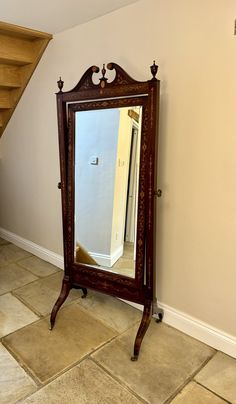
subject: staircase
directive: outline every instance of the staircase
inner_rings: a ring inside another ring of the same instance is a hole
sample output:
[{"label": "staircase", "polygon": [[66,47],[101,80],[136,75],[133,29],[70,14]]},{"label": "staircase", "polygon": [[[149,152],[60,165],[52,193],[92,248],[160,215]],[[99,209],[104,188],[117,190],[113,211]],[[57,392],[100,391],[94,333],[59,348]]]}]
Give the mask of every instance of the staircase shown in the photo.
[{"label": "staircase", "polygon": [[49,42],[52,38],[52,35],[6,23],[0,22],[0,138],[13,113],[16,106],[42,55]]}]

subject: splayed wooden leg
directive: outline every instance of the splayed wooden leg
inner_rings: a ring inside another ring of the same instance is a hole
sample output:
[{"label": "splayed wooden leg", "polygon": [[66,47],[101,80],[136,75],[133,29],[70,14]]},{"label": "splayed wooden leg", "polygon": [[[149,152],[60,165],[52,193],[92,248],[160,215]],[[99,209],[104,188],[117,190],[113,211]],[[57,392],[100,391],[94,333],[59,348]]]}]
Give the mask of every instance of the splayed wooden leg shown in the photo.
[{"label": "splayed wooden leg", "polygon": [[68,278],[66,277],[64,277],[60,294],[52,310],[50,320],[50,330],[52,330],[54,326],[56,317],[59,310],[62,305],[65,301],[70,291],[71,287],[71,285]]},{"label": "splayed wooden leg", "polygon": [[147,330],[151,320],[152,312],[151,307],[152,309],[152,303],[149,299],[148,301],[146,301],[144,305],[144,309],[142,318],[136,337],[134,347],[134,353],[132,357],[131,358],[132,361],[136,361],[138,358],[141,344],[144,336]]}]

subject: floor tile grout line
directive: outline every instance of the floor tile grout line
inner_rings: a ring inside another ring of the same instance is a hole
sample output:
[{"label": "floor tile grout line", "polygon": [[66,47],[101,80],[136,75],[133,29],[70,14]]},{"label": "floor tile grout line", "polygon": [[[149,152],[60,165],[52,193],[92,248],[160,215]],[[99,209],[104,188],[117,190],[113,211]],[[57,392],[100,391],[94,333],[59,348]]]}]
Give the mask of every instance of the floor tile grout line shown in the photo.
[{"label": "floor tile grout line", "polygon": [[[27,302],[22,297],[17,295],[16,292],[19,289],[30,284],[39,281],[37,280],[22,286],[18,288],[11,290],[0,295],[0,299],[3,296],[11,294],[14,297],[22,303],[22,304],[40,318],[38,320],[42,319],[50,315],[53,308],[53,304],[51,309],[49,313],[43,314],[41,313]],[[66,306],[63,306],[62,309],[72,304],[73,303],[78,303],[77,300],[79,300],[81,298],[80,296],[69,302],[67,302]],[[16,330],[12,332],[1,337],[0,338],[0,339],[13,333],[17,331],[19,331],[19,329]],[[30,323],[25,326],[32,324],[33,323]],[[20,328],[20,329],[26,327],[24,326]]]},{"label": "floor tile grout line", "polygon": [[[20,400],[24,400],[30,397],[44,388],[52,383],[60,377],[61,377],[65,374],[66,374],[70,371],[71,371],[79,365],[86,360],[90,360],[96,364],[98,364],[93,360],[91,356],[95,351],[91,351],[77,361],[67,367],[60,372],[53,376],[45,382],[41,382],[35,375],[28,370],[28,368],[25,369],[25,367],[21,365],[21,366],[26,372],[33,380],[36,384],[37,386],[37,390],[33,392],[29,393],[20,399]],[[114,380],[123,387],[124,387],[130,392],[144,404],[148,404],[148,402],[139,397],[136,393],[129,389],[126,385],[121,383],[114,377],[108,372],[100,366],[98,367],[100,368]],[[112,342],[109,340],[104,343],[102,347],[104,347],[107,343]],[[17,362],[20,364],[18,361]]]},{"label": "floor tile grout line", "polygon": [[[113,339],[114,339],[126,332],[140,322],[140,320],[137,320],[137,321],[125,330],[121,332],[110,327],[113,331],[117,333],[113,338],[103,344],[93,351],[89,353],[78,361],[73,364],[65,369],[63,371],[56,375],[56,377],[49,380],[48,383],[55,379],[61,375],[67,372],[67,370],[68,370],[88,357],[92,358],[91,357],[91,354],[93,354],[104,347],[104,345],[111,343]],[[108,325],[100,319],[97,318],[97,317],[90,313],[88,309],[82,306],[80,302],[76,298],[76,301],[73,301],[68,304],[78,304],[80,305],[79,307],[85,312],[90,314],[88,315],[92,315],[98,321],[102,323],[107,327]],[[41,319],[43,319],[47,317],[47,315],[41,315]],[[46,276],[48,277],[52,276],[56,273]],[[37,282],[39,280],[35,280],[31,283]],[[24,303],[24,302],[22,303],[26,305],[26,307],[28,307],[27,304]],[[41,383],[41,381],[37,379],[38,382]],[[45,384],[44,382],[43,387]],[[29,323],[28,327],[30,325]]]},{"label": "floor tile grout line", "polygon": [[163,404],[169,404],[190,382],[194,380],[194,378],[208,363],[212,358],[216,355],[217,351],[214,351],[213,354],[208,357],[196,370],[192,372],[181,385],[180,387],[175,390]]},{"label": "floor tile grout line", "polygon": [[[111,343],[117,338],[128,330],[125,330],[121,333],[120,333],[106,325],[107,328],[114,332],[114,331],[118,333],[106,341],[86,354],[81,358],[77,361],[74,362],[66,368],[59,372],[55,375],[53,376],[45,382],[40,382],[42,385],[42,387],[50,383],[57,378],[65,373],[69,370],[76,366],[86,359],[90,357],[94,354],[101,349],[102,349],[107,345]],[[78,304],[78,302],[73,301],[68,304],[68,306],[74,303],[74,304]],[[99,318],[98,320],[95,316],[95,319],[103,324]],[[84,309],[83,311],[86,313],[88,311]],[[47,316],[46,316],[42,319],[46,319]],[[62,308],[65,309],[66,307]],[[129,327],[132,328],[132,327],[133,326]]]},{"label": "floor tile grout line", "polygon": [[[56,273],[60,272],[64,272],[63,270],[59,268],[54,265],[47,262],[34,255],[33,255],[30,257],[24,258],[19,260],[16,262],[15,263],[21,268],[34,275],[39,278],[39,279],[43,279],[55,274]],[[43,276],[35,275],[36,274],[29,269],[23,266],[24,265],[20,262],[26,259],[34,257],[40,259],[40,260],[45,262],[58,269],[56,270],[50,274]]]},{"label": "floor tile grout line", "polygon": [[[55,268],[58,268],[58,270],[51,274],[41,277],[40,277],[32,272],[28,269],[23,266],[20,262],[26,259],[34,257],[39,258],[34,255],[30,253],[29,252],[30,256],[22,258],[16,261],[10,263],[14,263],[31,274],[37,277],[39,279],[36,279],[23,285],[8,291],[2,295],[9,293],[10,293],[15,297],[29,309],[35,313],[33,314],[35,314],[41,318],[43,318],[44,315],[39,312],[30,305],[22,298],[15,294],[17,290],[39,281],[41,279],[45,279],[50,277],[63,270],[55,266]],[[116,332],[120,334],[128,330],[133,327],[136,322],[135,323],[133,324],[121,333],[119,331],[108,325],[100,319],[99,319],[103,324],[109,327]],[[7,263],[5,266],[9,265],[9,263]],[[79,301],[76,303],[81,304]],[[89,311],[86,307],[85,310]],[[10,244],[14,245],[15,244],[9,243]],[[84,309],[82,305],[80,306]],[[137,323],[141,321],[136,321],[138,322]],[[94,317],[97,319],[95,316]]]},{"label": "floor tile grout line", "polygon": [[11,336],[11,335],[24,329],[27,327],[32,325],[42,320],[44,318],[39,318],[35,320],[15,330],[7,334],[2,336],[1,338],[0,336],[0,338],[1,343],[4,339],[5,338]]},{"label": "floor tile grout line", "polygon": [[[50,383],[58,378],[71,369],[76,366],[80,363],[98,350],[102,348],[107,344],[111,342],[116,338],[119,336],[115,335],[103,343],[98,347],[87,353],[81,358],[77,361],[74,362],[66,367],[56,374],[49,378],[45,381],[44,382],[40,380],[37,376],[26,364],[21,358],[19,354],[14,351],[10,346],[9,347],[3,339],[2,343],[3,345],[19,364],[37,385],[38,387],[37,391],[39,390]],[[25,326],[17,330],[18,331],[28,326]],[[46,320],[46,317],[42,318]],[[12,332],[11,334],[7,334],[9,335],[13,334]]]},{"label": "floor tile grout line", "polygon": [[22,297],[15,294],[14,295],[14,291],[12,291],[11,294],[21,302],[24,306],[30,310],[39,317],[39,319],[43,318],[44,317],[41,313],[37,311],[38,310],[32,307],[34,306],[32,306],[22,298],[20,298]]},{"label": "floor tile grout line", "polygon": [[80,308],[85,314],[88,314],[97,321],[101,322],[102,324],[103,325],[104,325],[109,329],[114,332],[118,335],[120,334],[119,331],[113,328],[109,325],[104,323],[103,320],[97,317],[96,316],[96,315],[92,313],[94,312],[90,313],[88,312],[90,311],[87,308],[83,307],[83,305],[77,301],[76,304],[78,304]]},{"label": "floor tile grout line", "polygon": [[12,243],[9,243],[9,244],[1,246],[0,245],[0,249],[1,247],[5,247],[11,245],[12,245],[27,253],[27,255],[23,257],[17,259],[11,260],[9,260],[5,262],[2,265],[0,262],[0,267],[6,266],[13,263],[19,264],[17,263],[28,258],[35,257],[37,257],[31,253],[30,253],[25,250],[24,250]]},{"label": "floor tile grout line", "polygon": [[37,390],[38,392],[38,389],[41,385],[41,383],[37,377],[35,377],[34,373],[30,371],[30,370],[26,365],[20,358],[14,350],[9,347],[3,340],[2,344],[4,347],[8,352],[16,361],[17,363],[25,372],[34,382],[36,384]]},{"label": "floor tile grout line", "polygon": [[[15,292],[16,291],[21,288],[25,286],[27,286],[34,282],[36,281],[34,281],[29,283],[28,283],[17,288],[11,289],[1,294],[0,293],[0,297],[8,294],[12,294],[16,297],[14,294]],[[37,278],[36,282],[38,280]]]},{"label": "floor tile grout line", "polygon": [[[109,344],[115,339],[127,331],[128,330],[125,330],[121,333],[119,333],[110,339],[106,341],[106,342],[84,356],[77,361],[67,367],[60,372],[54,377],[50,378],[45,384],[45,382],[41,382],[34,374],[29,371],[28,370],[27,366],[22,366],[23,364],[18,358],[17,356],[13,355],[17,361],[18,362],[19,362],[24,369],[36,383],[38,387],[37,391],[57,378],[62,375],[75,366],[87,358],[89,358],[95,362],[98,363],[90,356],[101,349],[106,345]],[[191,377],[192,378],[200,371],[200,367]],[[15,352],[10,349],[4,344],[3,344],[10,352],[14,354],[14,353]],[[41,320],[46,319],[46,315],[40,319],[36,320],[36,322]],[[69,305],[74,303],[75,304],[79,304],[78,301],[74,301],[70,303],[69,304]],[[19,329],[22,329],[34,323],[31,323]],[[83,312],[88,312],[88,310],[83,308]],[[203,367],[206,365],[207,361],[201,366]],[[114,377],[111,373],[110,376],[114,378]],[[129,327],[131,328],[135,325],[133,325]],[[212,357],[208,359],[210,360],[214,355],[213,354]],[[135,322],[138,324],[139,322],[140,321]],[[125,384],[123,385],[127,388]],[[133,393],[133,390],[130,391]],[[140,396],[137,397],[140,399]],[[100,321],[100,319],[98,320],[96,321]],[[119,380],[116,381],[120,382]]]},{"label": "floor tile grout line", "polygon": [[59,269],[59,270],[47,275],[43,276],[36,275],[32,272],[21,265],[18,264],[18,262],[13,262],[16,264],[22,269],[24,269],[24,270],[32,275],[34,275],[37,279],[34,280],[30,282],[26,283],[26,284],[13,289],[11,290],[15,290],[14,291],[24,287],[40,280],[46,279],[58,273],[63,272],[65,271],[63,271]]},{"label": "floor tile grout line", "polygon": [[[27,251],[19,247],[15,244],[11,242],[8,242],[2,245],[0,243],[0,248],[4,246],[11,245],[12,245],[27,253],[28,254],[24,257],[13,261],[8,261],[4,264],[2,266],[6,266],[10,264],[14,263],[18,265],[22,268],[34,275],[36,276],[38,275],[36,275],[28,269],[24,267],[21,263],[21,261],[34,257],[44,262],[45,262],[53,267],[57,268],[57,270],[53,273],[59,272],[64,270],[60,268],[55,265],[48,262],[43,259],[42,259],[34,254]],[[47,277],[53,274],[49,274],[44,277],[38,277],[40,278],[38,279]],[[1,264],[0,266],[1,267]]]},{"label": "floor tile grout line", "polygon": [[32,395],[36,393],[41,389],[36,389],[35,391],[28,393],[27,393],[23,396],[17,399],[17,401],[13,404],[21,404],[21,403],[23,404],[25,400],[26,400],[32,396]]},{"label": "floor tile grout line", "polygon": [[[140,400],[145,403],[148,403],[135,392],[126,385],[125,383],[118,379],[91,356],[100,350],[104,348],[104,346],[109,344],[123,334],[140,322],[140,320],[131,325],[124,331],[120,332],[105,323],[102,319],[98,319],[95,315],[91,314],[88,309],[83,307],[77,299],[69,303],[68,305],[75,304],[80,304],[80,308],[86,311],[104,325],[117,333],[118,334],[105,342],[100,346],[88,353],[79,360],[66,368],[47,381],[43,383],[36,377],[31,376],[33,373],[16,357],[11,349],[3,343],[3,345],[16,360],[17,362],[25,371],[36,384],[38,391],[69,371],[82,362],[87,359],[92,361],[95,363],[113,379],[117,381],[120,385],[124,387]],[[37,312],[33,308],[28,306],[26,302],[22,301],[14,292],[26,286],[39,281],[41,279],[46,279],[61,271],[57,266],[58,270],[46,276],[40,276],[36,275],[28,269],[21,265],[20,262],[31,257],[35,257],[35,255],[28,253],[27,257],[21,258],[16,261],[8,262],[5,266],[14,263],[31,274],[38,278],[33,281],[19,287],[11,290],[0,296],[10,293],[40,318],[20,328],[7,335],[0,338],[0,340],[41,320],[46,319],[48,315],[43,315]],[[219,351],[215,351],[212,356],[207,359],[196,371],[192,373],[185,383],[174,393],[175,395],[170,397],[165,403],[169,403],[169,400],[175,397],[185,388],[188,383],[193,382],[210,392],[227,403],[231,403],[193,378],[207,365],[207,364],[216,354]],[[13,243],[11,243],[0,245],[2,247]],[[28,394],[28,397],[35,393],[35,392]]]},{"label": "floor tile grout line", "polygon": [[[122,385],[119,380],[118,380],[111,374],[105,369],[95,360],[90,356],[93,354],[98,350],[105,346],[105,345],[110,343],[110,342],[116,338],[118,338],[119,335],[114,336],[114,337],[107,341],[95,350],[89,353],[82,358],[78,361],[74,363],[70,366],[64,369],[54,377],[52,378],[47,382],[42,384],[42,382],[37,383],[37,391],[38,391],[42,388],[56,379],[60,376],[66,373],[66,372],[74,367],[87,358],[88,358],[93,361],[104,370],[114,379],[119,383]],[[131,393],[135,395],[140,401],[140,399],[144,400],[134,392],[131,389]],[[205,361],[201,368],[205,366],[208,361]],[[200,367],[194,374],[195,375],[200,371]],[[215,353],[209,358],[210,361],[215,354]],[[35,380],[29,372],[30,377],[35,381]],[[30,396],[35,393],[35,392],[28,395]],[[128,388],[124,383],[124,387]],[[27,367],[26,369],[22,366],[27,371]],[[145,402],[146,404],[146,401],[142,401]],[[194,377],[193,374],[192,377]]]},{"label": "floor tile grout line", "polygon": [[[17,290],[29,285],[33,284],[33,283],[43,279],[45,279],[56,273],[58,272],[56,272],[53,274],[48,275],[44,277],[39,277],[31,273],[31,272],[27,270],[25,271],[29,273],[29,274],[33,275],[38,278],[34,280],[21,285],[22,286],[19,286],[15,288],[9,290],[1,294],[0,296],[5,294],[8,293],[17,291]],[[25,270],[25,268],[19,266],[20,268]],[[16,264],[15,262],[11,262],[11,264]],[[1,271],[1,266],[0,269]]]},{"label": "floor tile grout line", "polygon": [[[1,341],[5,338],[15,333],[20,331],[21,330],[25,329],[25,328],[34,324],[45,319],[46,320],[48,316],[48,326],[50,327],[50,313],[45,314],[47,315],[41,315],[41,317],[40,317],[34,321],[25,325],[24,326],[17,329],[1,337],[0,336],[0,341]],[[75,305],[76,301],[72,301],[72,302],[67,303],[67,305],[61,308],[63,309],[69,306],[74,303]],[[27,308],[29,307],[27,305],[23,303]],[[12,295],[15,297],[17,296]],[[18,299],[19,301],[21,300],[19,299]],[[48,329],[50,330],[50,328]]]},{"label": "floor tile grout line", "polygon": [[90,356],[90,360],[91,360],[100,368],[113,379],[119,384],[131,393],[143,403],[146,404],[148,404],[148,401],[147,401],[140,396],[139,396],[137,392],[133,390],[133,389],[120,379],[116,376],[99,362],[94,357]]},{"label": "floor tile grout line", "polygon": [[[20,301],[24,306],[30,310],[41,319],[42,319],[47,316],[50,315],[52,308],[53,310],[53,305],[49,313],[45,314],[43,314],[32,306],[22,297],[17,294],[17,290],[21,289],[27,286],[37,282],[42,279],[45,279],[51,277],[57,273],[57,272],[54,273],[44,277],[39,278],[33,281],[21,286],[8,291],[0,295],[0,297],[5,295],[10,294]],[[61,308],[63,309],[63,308],[68,306],[73,303],[78,304],[83,311],[87,312],[94,318],[99,321],[104,325],[120,335],[127,331],[133,327],[137,324],[137,325],[140,323],[141,319],[136,321],[131,325],[121,332],[118,330],[107,324],[106,322],[99,318],[94,315],[93,313],[89,312],[89,309],[83,306],[80,300],[83,297],[79,296],[76,299],[66,304],[68,305]],[[4,335],[2,338],[6,336],[11,334]],[[17,330],[16,330],[12,332],[19,331]]]},{"label": "floor tile grout line", "polygon": [[[15,294],[11,292],[13,295],[15,297],[29,309],[35,313],[41,319],[43,319],[49,316],[50,317],[54,304],[54,302],[49,312],[45,314],[41,313],[27,302],[21,296],[15,295]],[[73,299],[75,300],[70,301],[65,304],[65,301],[64,303],[61,307],[60,309],[62,310],[63,309],[66,307],[70,306],[72,304],[78,304],[78,300],[82,297],[78,296],[80,297]]]},{"label": "floor tile grout line", "polygon": [[229,404],[231,404],[233,403],[229,401],[220,395],[209,388],[201,383],[194,379],[193,381],[198,385],[205,389],[206,390],[210,392],[225,402]]},{"label": "floor tile grout line", "polygon": [[[110,325],[107,324],[104,320],[97,317],[96,316],[95,314],[91,313],[88,314],[90,315],[107,327],[114,331],[120,335],[121,335],[126,332],[132,328],[137,324],[137,325],[140,324],[141,320],[141,317],[140,320],[135,321],[132,325],[128,326],[125,330],[121,331],[118,330],[114,328]],[[79,301],[77,301],[77,304],[79,304],[81,308],[87,312],[89,312],[89,308],[84,307],[82,303]]]},{"label": "floor tile grout line", "polygon": [[[36,384],[37,386],[37,391],[41,390],[44,387],[51,383],[59,377],[66,373],[85,359],[89,356],[92,352],[89,353],[84,356],[78,360],[67,366],[57,373],[44,381],[41,381],[39,378],[31,368],[22,360],[21,359],[20,355],[13,350],[15,349],[13,349],[5,343],[3,343],[3,345],[9,352],[14,358],[17,362],[31,378]],[[32,395],[33,393],[29,394]]]},{"label": "floor tile grout line", "polygon": [[7,266],[11,264],[15,264],[19,266],[20,268],[25,270],[28,273],[35,276],[38,279],[35,279],[32,281],[17,287],[13,289],[11,289],[1,294],[0,295],[1,296],[6,294],[9,293],[17,291],[17,290],[29,285],[34,284],[32,283],[37,282],[40,280],[46,279],[60,272],[60,271],[64,272],[61,270],[55,271],[55,272],[45,276],[40,276],[36,275],[32,272],[24,267],[18,264],[18,261],[11,261],[13,262],[9,262],[5,265],[0,266],[0,269]]},{"label": "floor tile grout line", "polygon": [[[23,326],[7,334],[0,337],[0,341],[16,332],[18,332],[29,326],[30,326],[35,323],[43,320],[48,318],[48,323],[50,327],[49,321],[50,323],[50,316],[51,312],[50,312],[46,314],[40,314],[40,316],[34,312],[33,313],[39,317],[39,318],[32,322]],[[104,323],[99,319],[93,315],[89,313],[89,316],[93,317],[95,320],[100,322],[105,326],[112,331],[116,333],[115,337],[117,337],[121,335],[127,331],[135,325],[137,323],[135,323],[127,329],[121,332],[118,331],[110,327],[108,324]],[[74,300],[61,307],[61,311],[65,309],[69,306],[73,304],[79,304],[78,300],[82,297],[79,297]],[[29,308],[25,302],[21,301],[21,299],[13,294],[13,296],[19,300],[24,306],[32,311],[34,311],[33,310]],[[88,310],[84,308],[81,306],[79,306],[82,311],[87,314],[88,314]],[[9,295],[12,292],[8,292]],[[58,315],[60,312],[59,310]],[[55,325],[56,327],[56,322]]]},{"label": "floor tile grout line", "polygon": [[[37,280],[41,278],[42,277],[40,277],[34,273],[32,272],[28,269],[21,265],[20,262],[26,259],[31,258],[33,257],[26,257],[28,258],[24,258],[19,260],[15,262],[14,263],[22,269],[24,269],[24,270],[32,275],[34,275],[37,279],[31,282],[29,283],[31,283]],[[24,286],[23,284],[22,287]]]},{"label": "floor tile grout line", "polygon": [[[22,303],[35,314],[41,318],[50,314],[51,313],[48,313],[45,315],[41,313],[22,298],[21,296],[17,295],[17,292],[18,290],[33,284],[41,280],[47,279],[55,275],[59,272],[60,272],[60,269],[51,274],[45,276],[39,277],[28,270],[21,266],[19,266],[20,268],[26,270],[28,273],[32,274],[38,278],[34,280],[25,284],[9,290],[0,295],[0,297],[5,295],[7,294],[11,294],[16,298]],[[18,264],[15,262],[11,262],[11,264],[13,263]],[[58,296],[59,294],[60,290],[59,292],[58,290]],[[54,306],[52,306],[51,311],[53,307]]]}]

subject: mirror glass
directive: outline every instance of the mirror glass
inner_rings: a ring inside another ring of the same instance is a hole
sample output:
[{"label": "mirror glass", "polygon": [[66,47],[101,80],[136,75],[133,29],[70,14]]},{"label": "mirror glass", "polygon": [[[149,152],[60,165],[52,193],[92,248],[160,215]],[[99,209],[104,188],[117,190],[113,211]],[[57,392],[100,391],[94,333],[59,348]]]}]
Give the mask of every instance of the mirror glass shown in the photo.
[{"label": "mirror glass", "polygon": [[75,236],[74,257],[75,261],[119,274],[134,278],[135,272],[137,213],[139,170],[142,112],[142,106],[76,111],[75,116],[75,229]]}]

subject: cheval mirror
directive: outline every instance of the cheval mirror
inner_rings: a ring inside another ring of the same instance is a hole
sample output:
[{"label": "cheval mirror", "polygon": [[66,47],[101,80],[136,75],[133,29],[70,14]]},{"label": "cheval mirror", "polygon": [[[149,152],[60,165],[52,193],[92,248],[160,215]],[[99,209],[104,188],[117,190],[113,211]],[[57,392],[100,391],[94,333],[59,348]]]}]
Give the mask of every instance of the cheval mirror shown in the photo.
[{"label": "cheval mirror", "polygon": [[[143,314],[134,345],[132,360],[137,360],[142,340],[151,320],[151,315],[156,315],[157,321],[161,321],[162,313],[157,308],[155,292],[154,249],[154,233],[155,229],[154,206],[155,196],[161,196],[161,190],[155,191],[155,183],[157,160],[157,139],[159,96],[159,82],[156,78],[158,68],[155,63],[150,67],[152,78],[147,82],[134,81],[118,64],[109,63],[106,70],[104,65],[99,76],[99,68],[95,66],[90,67],[71,91],[63,92],[63,81],[59,78],[57,100],[61,180],[58,186],[61,190],[62,200],[64,248],[64,275],[61,292],[53,308],[50,321],[53,328],[58,310],[64,302],[72,288],[81,289],[85,298],[89,288],[144,306]],[[107,73],[113,78],[107,78]]]}]

